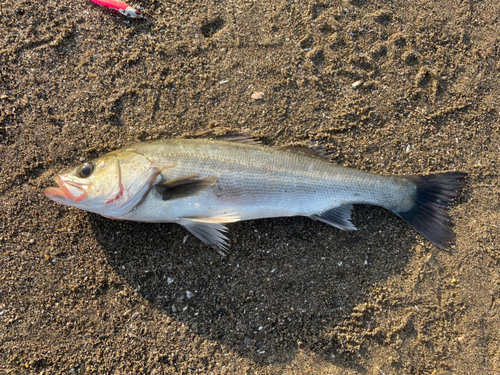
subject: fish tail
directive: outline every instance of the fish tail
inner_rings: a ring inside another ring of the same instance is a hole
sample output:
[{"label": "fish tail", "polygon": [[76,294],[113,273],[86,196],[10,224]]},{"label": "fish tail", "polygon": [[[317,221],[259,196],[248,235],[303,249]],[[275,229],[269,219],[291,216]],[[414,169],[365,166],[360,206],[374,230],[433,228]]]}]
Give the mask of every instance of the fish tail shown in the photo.
[{"label": "fish tail", "polygon": [[404,177],[416,185],[416,191],[414,195],[414,203],[412,207],[405,211],[392,210],[392,211],[404,220],[418,232],[441,249],[447,248],[454,240],[455,234],[452,228],[453,225],[450,217],[446,212],[446,207],[456,199],[464,185],[464,181],[467,175],[466,173],[458,172],[451,172],[422,176],[410,176]]}]

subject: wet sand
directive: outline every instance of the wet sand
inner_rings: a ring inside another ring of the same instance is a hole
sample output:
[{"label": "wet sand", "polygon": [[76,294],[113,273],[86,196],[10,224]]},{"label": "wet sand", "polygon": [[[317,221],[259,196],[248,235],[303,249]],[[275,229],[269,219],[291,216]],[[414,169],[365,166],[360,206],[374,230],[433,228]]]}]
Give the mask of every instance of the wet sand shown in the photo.
[{"label": "wet sand", "polygon": [[[420,1],[302,1],[141,1],[146,19],[130,20],[85,0],[51,1],[4,0],[0,8],[0,319],[0,374],[189,374],[500,374],[500,251],[499,26],[500,2]],[[305,218],[280,218],[230,224],[231,252],[224,258],[178,226],[115,221],[50,202],[42,194],[57,171],[137,141],[184,136],[210,130],[222,133],[246,129],[266,145],[279,146],[319,141],[338,164],[384,174],[423,174],[440,171],[467,171],[468,185],[450,213],[456,225],[457,241],[448,251],[439,250],[390,212],[374,207],[356,206],[352,219],[359,230],[347,233]],[[265,93],[261,99],[253,100],[252,93]]]}]

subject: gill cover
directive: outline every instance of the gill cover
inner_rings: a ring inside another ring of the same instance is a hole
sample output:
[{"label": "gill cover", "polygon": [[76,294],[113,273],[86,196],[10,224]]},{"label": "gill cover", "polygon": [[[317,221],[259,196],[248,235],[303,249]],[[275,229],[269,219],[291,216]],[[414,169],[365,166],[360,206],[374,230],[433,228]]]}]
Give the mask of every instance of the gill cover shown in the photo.
[{"label": "gill cover", "polygon": [[150,160],[133,151],[116,151],[72,169],[63,171],[53,179],[59,187],[52,187],[45,190],[46,197],[59,203],[78,208],[112,218],[120,218],[132,210],[144,197],[149,191],[162,171],[150,162]]}]

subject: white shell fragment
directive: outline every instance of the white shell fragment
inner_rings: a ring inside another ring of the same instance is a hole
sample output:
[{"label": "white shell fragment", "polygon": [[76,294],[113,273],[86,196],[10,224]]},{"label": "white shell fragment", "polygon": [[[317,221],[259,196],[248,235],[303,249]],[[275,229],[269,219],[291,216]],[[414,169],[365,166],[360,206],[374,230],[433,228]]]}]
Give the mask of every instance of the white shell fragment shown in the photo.
[{"label": "white shell fragment", "polygon": [[356,88],[362,85],[363,83],[362,79],[357,81],[352,84],[353,89],[354,88]]}]

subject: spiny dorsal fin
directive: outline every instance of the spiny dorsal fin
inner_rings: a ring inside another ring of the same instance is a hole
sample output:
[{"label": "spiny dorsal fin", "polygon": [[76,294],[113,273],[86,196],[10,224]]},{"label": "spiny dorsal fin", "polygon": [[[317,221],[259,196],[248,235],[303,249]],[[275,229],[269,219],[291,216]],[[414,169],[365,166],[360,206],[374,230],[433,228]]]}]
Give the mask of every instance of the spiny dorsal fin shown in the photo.
[{"label": "spiny dorsal fin", "polygon": [[217,140],[221,141],[242,143],[246,144],[261,145],[260,141],[252,136],[249,132],[244,131],[240,132],[232,132],[220,135],[210,130],[196,135],[195,134],[194,138],[204,138]]},{"label": "spiny dorsal fin", "polygon": [[321,158],[328,161],[331,161],[329,154],[325,151],[323,147],[316,143],[312,143],[306,146],[286,146],[280,147],[280,149],[291,152],[306,154],[310,156]]},{"label": "spiny dorsal fin", "polygon": [[345,205],[339,206],[317,215],[312,215],[311,218],[321,221],[336,227],[342,230],[356,230],[356,228],[351,221],[351,214],[353,206],[352,204]]},{"label": "spiny dorsal fin", "polygon": [[190,175],[182,176],[178,178],[160,183],[155,186],[157,190],[162,196],[162,200],[168,200],[185,197],[198,194],[199,192],[208,187],[216,185],[217,178],[213,176],[204,178],[198,178],[199,174],[192,174]]}]

